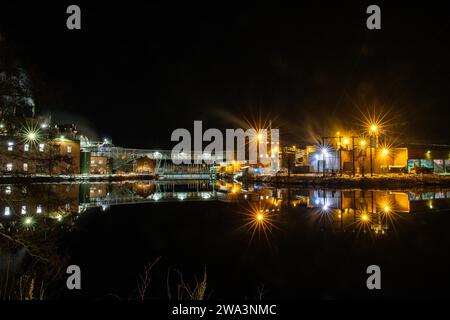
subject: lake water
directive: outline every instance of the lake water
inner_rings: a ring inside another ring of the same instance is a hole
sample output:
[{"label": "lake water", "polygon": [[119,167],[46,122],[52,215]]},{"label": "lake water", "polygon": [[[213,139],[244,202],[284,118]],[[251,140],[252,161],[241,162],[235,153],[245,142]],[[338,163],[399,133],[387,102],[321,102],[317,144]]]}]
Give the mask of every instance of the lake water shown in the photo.
[{"label": "lake water", "polygon": [[[387,298],[450,297],[450,190],[337,190],[282,188],[211,181],[115,182],[111,183],[0,185],[0,231],[11,236],[26,239],[54,261],[61,257],[60,265],[77,264],[82,269],[82,291],[65,290],[63,281],[56,280],[47,292],[50,298],[128,299],[136,297],[139,278],[147,264],[161,257],[151,271],[152,281],[147,293],[148,298],[176,298],[181,273],[185,282],[192,284],[206,272],[209,299],[238,298],[316,298],[383,297]],[[19,246],[12,246],[0,235],[0,273],[8,269],[18,273],[28,269],[34,260]],[[369,291],[366,286],[366,268],[370,265],[379,265],[382,273],[382,291]]]}]

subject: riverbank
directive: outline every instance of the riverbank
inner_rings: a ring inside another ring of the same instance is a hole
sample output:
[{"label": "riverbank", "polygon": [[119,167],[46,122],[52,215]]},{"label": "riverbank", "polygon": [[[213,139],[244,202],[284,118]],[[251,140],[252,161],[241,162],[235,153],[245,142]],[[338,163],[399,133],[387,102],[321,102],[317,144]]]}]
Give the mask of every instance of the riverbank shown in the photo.
[{"label": "riverbank", "polygon": [[394,175],[376,175],[372,177],[368,176],[364,177],[340,176],[325,176],[306,174],[290,175],[289,178],[287,175],[279,176],[263,176],[245,177],[241,180],[245,182],[263,183],[281,186],[285,186],[316,187],[339,188],[359,188],[363,189],[374,188],[394,188],[439,187],[450,187],[450,175],[437,175],[433,174],[413,175],[402,174]]},{"label": "riverbank", "polygon": [[54,176],[41,175],[25,176],[0,176],[0,183],[43,183],[52,182],[56,183],[65,182],[111,182],[115,181],[136,180],[154,180],[158,177],[154,175],[144,174],[130,174],[128,175],[84,175],[66,176],[62,175]]}]

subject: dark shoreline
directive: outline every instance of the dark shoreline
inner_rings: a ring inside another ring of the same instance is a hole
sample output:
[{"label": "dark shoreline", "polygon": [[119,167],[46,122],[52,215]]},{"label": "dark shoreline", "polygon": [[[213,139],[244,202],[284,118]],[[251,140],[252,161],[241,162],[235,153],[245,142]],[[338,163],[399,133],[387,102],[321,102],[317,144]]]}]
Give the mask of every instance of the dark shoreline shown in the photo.
[{"label": "dark shoreline", "polygon": [[262,183],[274,186],[312,187],[338,188],[342,189],[346,188],[369,189],[378,188],[376,189],[411,188],[436,187],[450,187],[450,176],[427,174],[429,175],[406,175],[384,176],[365,177],[335,176],[327,176],[293,175],[289,177],[285,176],[259,177],[246,177],[242,178],[242,182],[258,183]]},{"label": "dark shoreline", "polygon": [[157,180],[157,176],[153,175],[119,175],[115,176],[83,176],[85,177],[77,176],[70,177],[50,176],[4,176],[0,177],[0,183],[12,183],[10,184],[19,183],[45,183],[76,182],[112,182],[116,181],[139,180]]}]

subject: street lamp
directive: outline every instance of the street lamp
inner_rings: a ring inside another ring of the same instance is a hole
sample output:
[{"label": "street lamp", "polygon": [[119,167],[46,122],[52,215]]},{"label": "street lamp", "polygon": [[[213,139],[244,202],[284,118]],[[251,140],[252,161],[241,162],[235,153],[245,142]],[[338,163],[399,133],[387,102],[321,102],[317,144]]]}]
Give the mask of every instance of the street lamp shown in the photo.
[{"label": "street lamp", "polygon": [[377,124],[374,123],[369,126],[369,130],[370,148],[370,164],[371,176],[373,176],[373,147],[372,142],[373,138],[372,137],[377,135],[379,129]]},{"label": "street lamp", "polygon": [[379,125],[374,124],[370,125],[370,131],[371,133],[376,134],[378,130],[378,126]]},{"label": "street lamp", "polygon": [[29,141],[35,141],[37,137],[37,134],[34,132],[32,131],[28,133],[27,137]]}]

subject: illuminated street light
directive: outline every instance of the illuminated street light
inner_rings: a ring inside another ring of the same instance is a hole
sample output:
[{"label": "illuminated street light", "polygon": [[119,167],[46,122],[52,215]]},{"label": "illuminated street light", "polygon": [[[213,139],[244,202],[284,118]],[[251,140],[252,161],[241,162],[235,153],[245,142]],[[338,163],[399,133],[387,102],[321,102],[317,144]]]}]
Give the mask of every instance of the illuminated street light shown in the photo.
[{"label": "illuminated street light", "polygon": [[343,144],[346,145],[348,145],[350,142],[348,138],[344,138],[343,140]]},{"label": "illuminated street light", "polygon": [[361,147],[365,147],[367,145],[367,141],[365,140],[361,140],[360,143]]},{"label": "illuminated street light", "polygon": [[264,139],[263,138],[263,137],[262,133],[258,133],[257,135],[257,139],[260,140]]},{"label": "illuminated street light", "polygon": [[382,151],[382,155],[385,156],[389,154],[389,150],[387,148],[383,148]]},{"label": "illuminated street light", "polygon": [[374,124],[370,125],[370,132],[374,134],[376,134],[378,131],[378,125]]},{"label": "illuminated street light", "polygon": [[33,141],[35,141],[37,138],[37,133],[33,131],[32,131],[28,133],[27,136],[28,140]]}]

